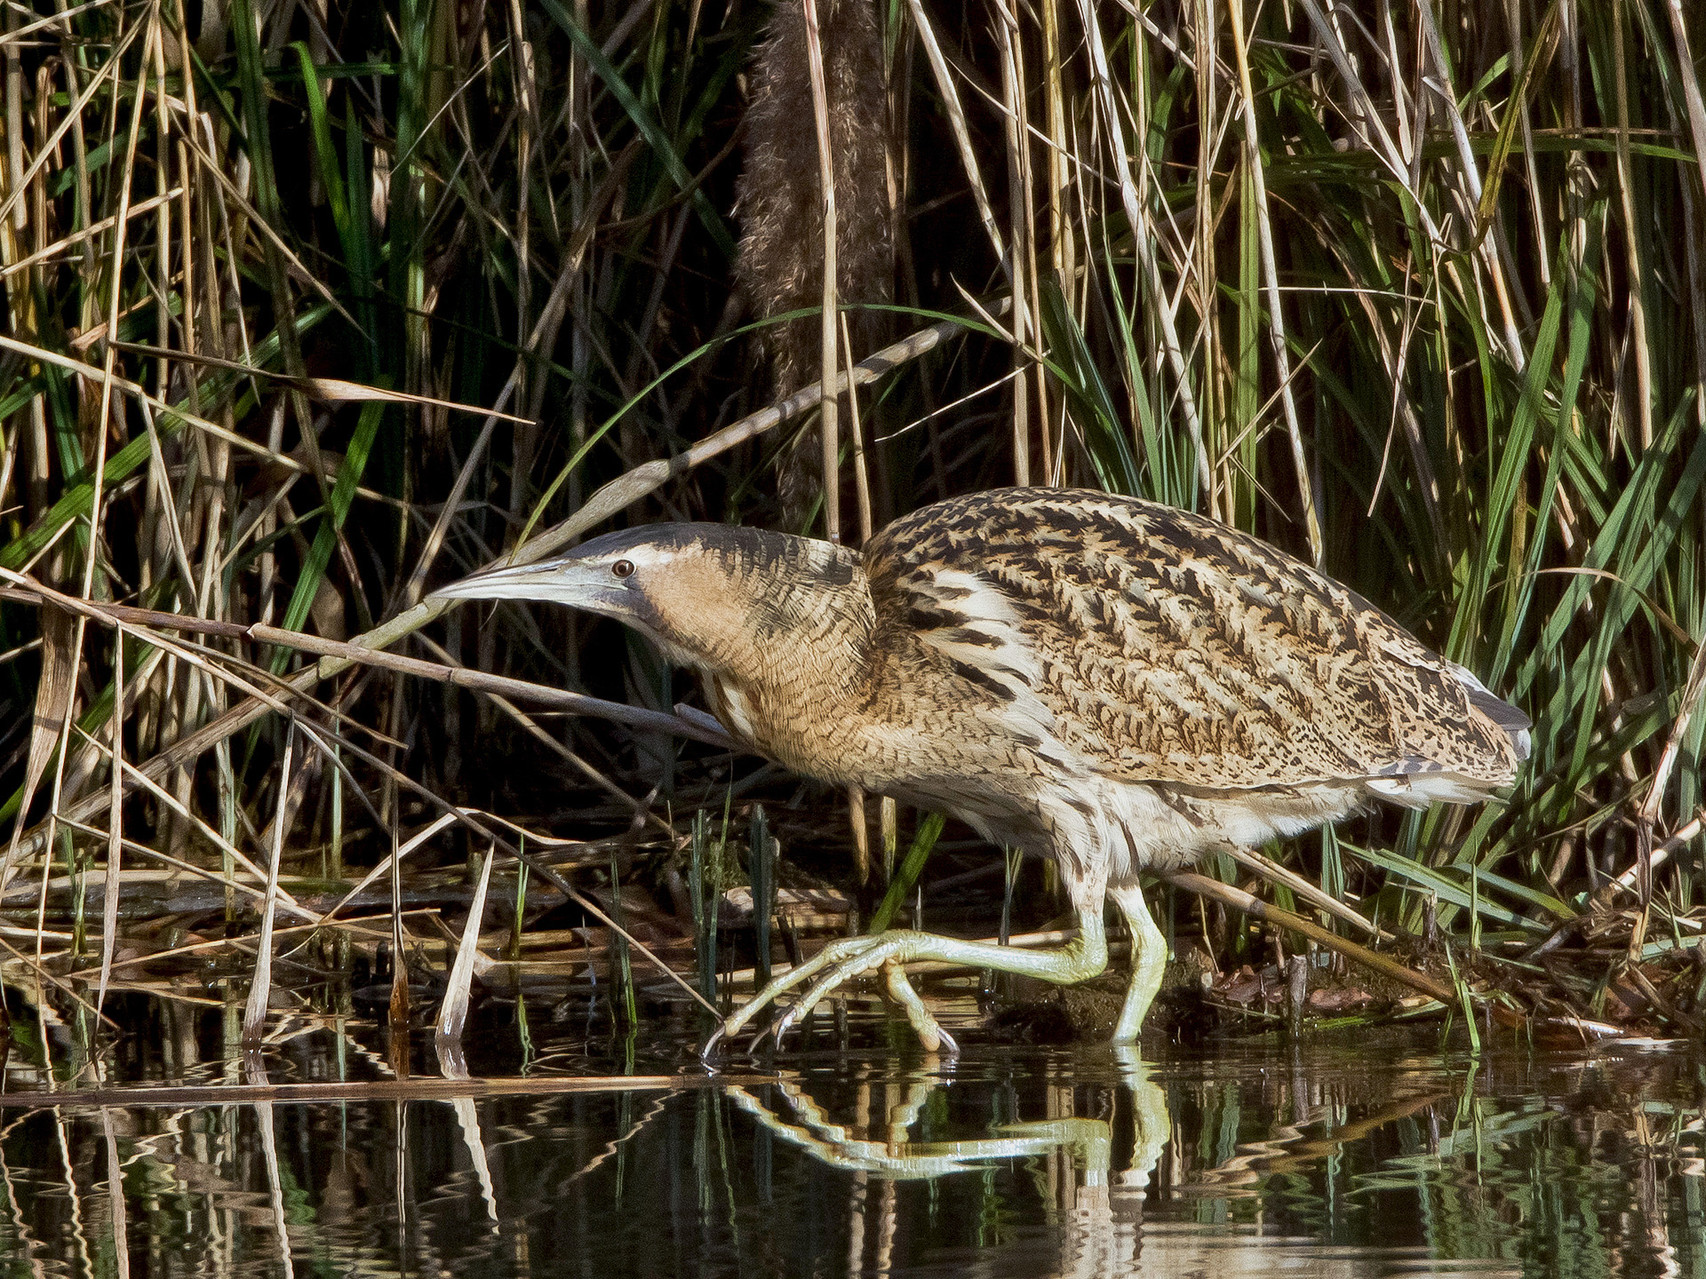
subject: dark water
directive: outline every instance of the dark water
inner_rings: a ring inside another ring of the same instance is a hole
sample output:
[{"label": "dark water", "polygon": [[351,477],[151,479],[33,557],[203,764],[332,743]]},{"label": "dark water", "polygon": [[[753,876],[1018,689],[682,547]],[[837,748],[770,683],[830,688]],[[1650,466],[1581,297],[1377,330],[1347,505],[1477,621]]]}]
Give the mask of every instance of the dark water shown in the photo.
[{"label": "dark water", "polygon": [[264,1060],[266,1085],[220,1086],[245,1074],[218,1054],[220,1022],[164,1021],[149,1060],[161,1083],[95,1090],[96,1067],[58,1061],[53,1095],[40,1062],[12,1061],[0,1121],[0,1276],[212,1275],[553,1276],[846,1275],[1104,1276],[1706,1275],[1706,1154],[1701,1061],[1689,1052],[1645,1050],[1539,1057],[1506,1045],[1477,1056],[1442,1054],[1434,1036],[1391,1033],[1309,1043],[1228,1042],[1188,1054],[1155,1046],[1147,1063],[1106,1049],[968,1048],[955,1063],[928,1062],[906,1047],[819,1044],[776,1061],[770,1076],[738,1062],[721,1081],[708,1081],[679,1042],[656,1043],[633,1064],[650,1076],[589,1088],[576,1075],[622,1069],[581,1040],[520,1031],[511,1014],[475,1028],[473,1070],[506,1083],[389,1080],[368,1033],[309,1023],[282,1032]]}]

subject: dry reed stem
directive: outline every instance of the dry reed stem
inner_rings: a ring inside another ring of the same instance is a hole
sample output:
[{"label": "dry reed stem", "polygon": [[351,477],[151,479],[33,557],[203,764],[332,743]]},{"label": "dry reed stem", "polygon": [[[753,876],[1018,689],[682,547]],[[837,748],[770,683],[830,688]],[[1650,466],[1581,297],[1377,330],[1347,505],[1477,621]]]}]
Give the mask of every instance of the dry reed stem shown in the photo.
[{"label": "dry reed stem", "polygon": [[[837,233],[836,192],[824,67],[816,0],[801,0],[804,13],[804,27],[819,164],[819,181],[822,204],[822,287],[820,317],[820,385],[829,386],[837,380],[839,366]],[[838,395],[822,399],[819,422],[823,509],[825,537],[832,542],[842,542],[840,498]]]},{"label": "dry reed stem", "polygon": [[[278,782],[278,816],[274,823],[262,908],[257,958],[251,978],[242,1027],[242,1042],[247,1049],[258,1045],[262,1037],[271,989],[272,957],[274,918],[279,889],[278,884],[283,847],[292,758],[296,735],[293,727],[287,731]],[[403,964],[402,952],[398,952],[398,963]],[[109,891],[116,891],[116,885],[109,885]]]},{"label": "dry reed stem", "polygon": [[1229,0],[1231,35],[1241,93],[1247,168],[1252,184],[1262,271],[1268,302],[1268,326],[1279,385],[1279,390],[1310,550],[1315,567],[1322,567],[1324,553],[1321,526],[1311,479],[1311,469],[1303,445],[1302,432],[1292,392],[1290,366],[1268,200],[1254,92],[1250,76],[1242,14],[1242,0]]}]

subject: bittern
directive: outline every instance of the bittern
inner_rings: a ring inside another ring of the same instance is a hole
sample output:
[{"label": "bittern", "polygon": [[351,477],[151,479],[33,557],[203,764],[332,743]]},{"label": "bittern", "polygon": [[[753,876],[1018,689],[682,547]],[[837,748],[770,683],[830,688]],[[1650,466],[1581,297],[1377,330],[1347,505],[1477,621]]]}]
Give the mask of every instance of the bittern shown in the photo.
[{"label": "bittern", "polygon": [[838,940],[761,991],[717,1032],[731,1035],[790,989],[807,987],[775,1026],[778,1038],[830,992],[856,976],[880,973],[927,1049],[954,1045],[908,982],[904,965],[925,959],[1076,984],[1106,967],[1105,901],[1112,900],[1132,935],[1132,976],[1113,1039],[1132,1042],[1159,987],[1167,948],[1140,891],[1140,872],[1184,867],[1210,851],[1296,835],[1385,800],[1409,807],[1480,801],[1513,781],[1529,750],[1529,721],[1460,666],[1435,655],[1385,613],[1339,583],[1264,543],[1206,518],[1149,502],[1091,491],[1023,488],[981,492],[928,506],[889,524],[859,551],[818,540],[714,523],[664,524],[605,534],[556,559],[478,574],[437,593],[446,598],[551,601],[619,619],[702,676],[709,708],[738,742],[802,774],[958,816],[992,843],[1055,859],[1076,919],[1076,938],[1057,950],[1030,951],[906,930]]}]

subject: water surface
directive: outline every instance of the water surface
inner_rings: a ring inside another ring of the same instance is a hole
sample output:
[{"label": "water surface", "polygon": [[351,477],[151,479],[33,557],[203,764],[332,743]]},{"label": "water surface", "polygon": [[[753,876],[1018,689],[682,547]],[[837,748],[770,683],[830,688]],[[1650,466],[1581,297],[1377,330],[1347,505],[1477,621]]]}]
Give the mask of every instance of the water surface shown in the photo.
[{"label": "water surface", "polygon": [[222,1275],[692,1276],[1403,1275],[1706,1275],[1706,1162],[1700,1061],[1690,1052],[1647,1050],[1534,1056],[1511,1041],[1477,1055],[1441,1052],[1436,1032],[1387,1032],[1291,1045],[1278,1038],[1220,1042],[1188,1052],[1152,1044],[1146,1061],[1105,1048],[1023,1048],[969,1043],[958,1061],[931,1061],[885,1031],[821,1036],[802,1051],[706,1077],[683,1034],[628,1054],[567,1030],[518,1024],[513,1012],[489,1015],[470,1034],[473,1080],[390,1079],[370,1033],[356,1024],[301,1022],[249,1067],[220,1053],[222,1020],[165,1018],[145,1083],[92,1088],[98,1069],[13,1058],[0,1123],[0,1275]]}]

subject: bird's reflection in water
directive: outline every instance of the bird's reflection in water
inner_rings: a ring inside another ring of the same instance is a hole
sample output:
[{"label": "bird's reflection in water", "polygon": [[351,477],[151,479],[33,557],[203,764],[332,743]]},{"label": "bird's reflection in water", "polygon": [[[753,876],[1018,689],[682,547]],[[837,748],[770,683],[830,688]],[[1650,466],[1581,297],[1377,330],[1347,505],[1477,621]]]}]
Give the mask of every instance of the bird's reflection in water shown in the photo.
[{"label": "bird's reflection in water", "polygon": [[[1174,1064],[1161,1080],[1133,1049],[1115,1047],[1044,1067],[1004,1104],[989,1093],[995,1059],[972,1058],[944,1072],[937,1064],[865,1078],[849,1096],[847,1074],[800,1076],[762,1087],[727,1086],[720,1095],[771,1137],[850,1177],[849,1193],[836,1210],[818,1200],[820,1221],[845,1212],[845,1274],[930,1274],[938,1264],[968,1265],[995,1276],[1236,1275],[1243,1279],[1294,1272],[1341,1279],[1405,1272],[1429,1273],[1436,1251],[1405,1238],[1405,1230],[1346,1231],[1363,1237],[1341,1244],[1304,1229],[1308,1213],[1266,1212],[1269,1192],[1291,1185],[1301,1193],[1360,1149],[1393,1144],[1395,1133],[1461,1101],[1430,1069],[1404,1079],[1313,1077],[1300,1059],[1267,1061],[1256,1073],[1277,1092],[1272,1115],[1289,1117],[1254,1139],[1227,1128],[1228,1114],[1186,1099],[1226,1091],[1240,1070],[1213,1084]],[[966,1216],[960,1177],[1004,1178],[987,1184],[1003,1227],[987,1233]],[[1042,1077],[1046,1118],[1013,1122],[996,1116],[1025,1096],[1034,1106]],[[929,1181],[930,1227],[921,1231],[918,1194],[899,1187]],[[1517,1273],[1501,1259],[1480,1256],[1472,1265],[1482,1277]],[[1028,1212],[1020,1208],[1014,1177],[1039,1197]],[[961,1137],[968,1101],[983,1131]],[[1346,1216],[1376,1208],[1372,1202],[1347,1205]],[[1369,1104],[1352,1117],[1349,1096]]]},{"label": "bird's reflection in water", "polygon": [[[1113,1129],[1108,1120],[1073,1116],[999,1124],[999,1136],[949,1141],[913,1141],[910,1135],[932,1093],[948,1086],[940,1075],[920,1070],[902,1081],[902,1099],[889,1107],[881,1139],[856,1137],[845,1125],[833,1123],[805,1088],[796,1082],[780,1081],[773,1089],[788,1105],[788,1115],[774,1108],[746,1087],[730,1087],[725,1095],[767,1129],[833,1167],[902,1179],[925,1178],[970,1169],[987,1160],[1044,1157],[1059,1153],[1071,1156],[1087,1185],[1103,1185],[1108,1181],[1113,1142]],[[1150,1079],[1147,1068],[1132,1047],[1111,1047],[1130,1098],[1135,1135],[1128,1173],[1121,1173],[1121,1184],[1141,1191],[1164,1148],[1170,1128],[1164,1091]]]},{"label": "bird's reflection in water", "polygon": [[[885,1112],[856,1127],[836,1123],[800,1081],[785,1081],[761,1090],[729,1086],[723,1095],[767,1131],[829,1166],[855,1175],[855,1203],[876,1219],[857,1222],[852,1242],[854,1272],[869,1226],[875,1224],[874,1273],[886,1272],[895,1231],[893,1183],[974,1171],[1000,1161],[1038,1161],[1054,1196],[1060,1257],[1054,1275],[1099,1275],[1128,1272],[1138,1259],[1143,1200],[1172,1132],[1166,1095],[1134,1048],[1115,1045],[1108,1049],[1130,1124],[1070,1113],[1073,1086],[1051,1088],[1051,1110],[1058,1104],[1063,1112],[1044,1119],[991,1124],[991,1136],[946,1140],[916,1140],[914,1136],[927,1107],[952,1085],[951,1078],[925,1068],[889,1082]],[[874,1197],[867,1193],[872,1177],[882,1181]]]}]

